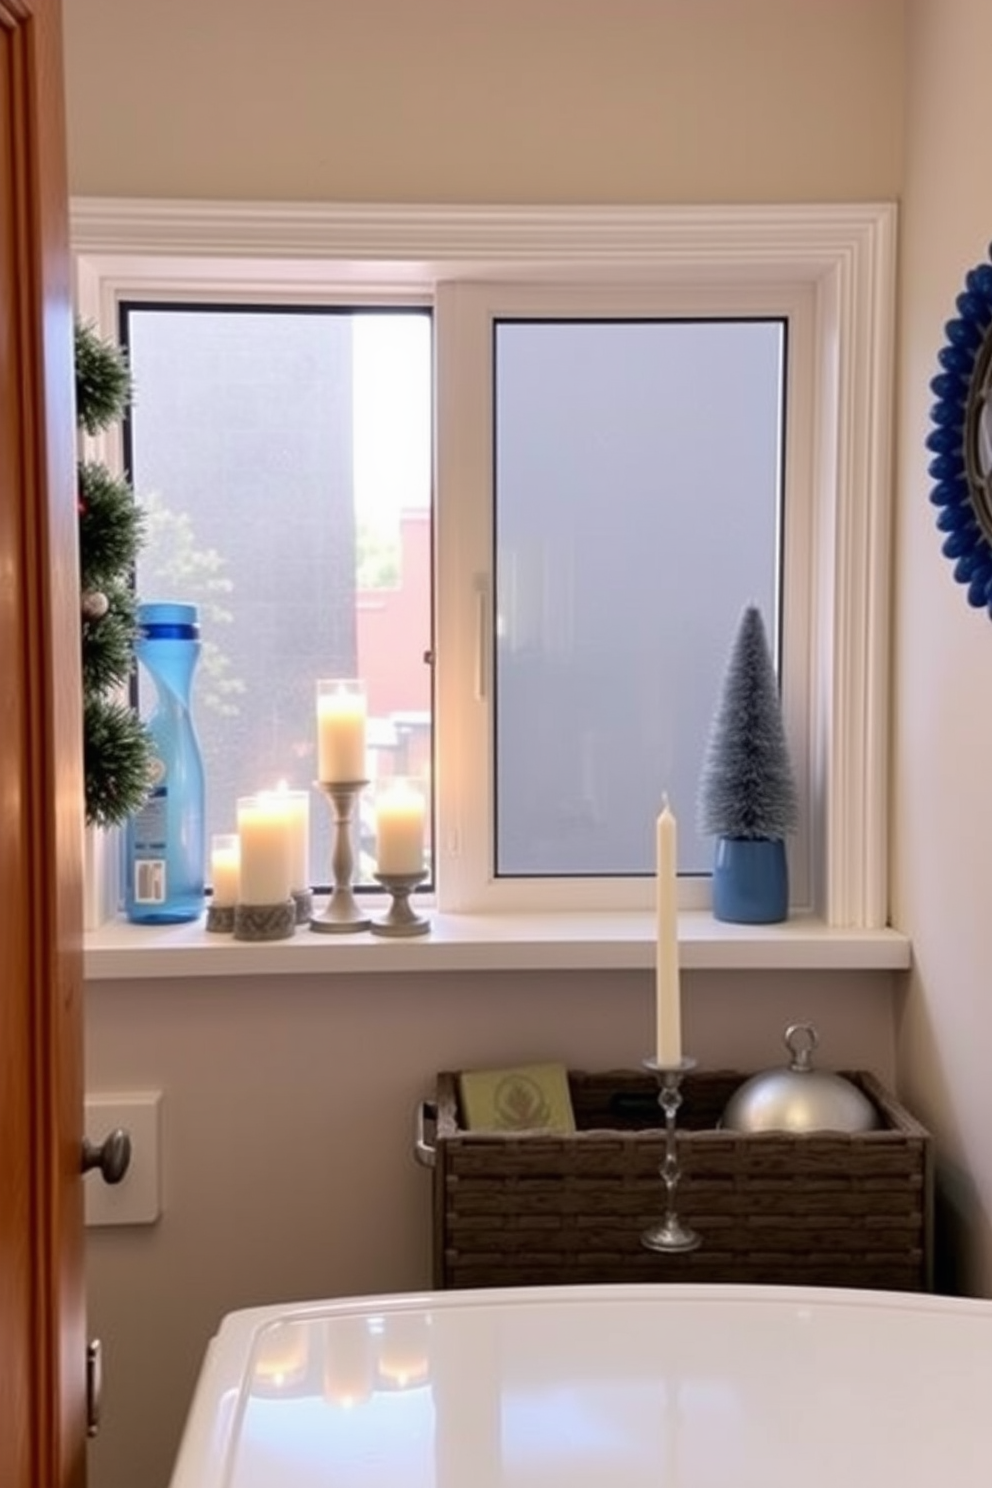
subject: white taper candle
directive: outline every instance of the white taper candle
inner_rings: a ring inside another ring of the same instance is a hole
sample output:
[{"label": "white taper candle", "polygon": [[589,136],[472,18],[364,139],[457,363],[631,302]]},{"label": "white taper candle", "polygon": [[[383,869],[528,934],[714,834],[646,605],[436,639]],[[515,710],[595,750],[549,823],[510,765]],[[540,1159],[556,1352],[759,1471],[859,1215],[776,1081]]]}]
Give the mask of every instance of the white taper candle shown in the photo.
[{"label": "white taper candle", "polygon": [[677,887],[677,824],[666,797],[656,825],[656,899],[657,921],[656,972],[656,1060],[662,1066],[677,1066],[682,1060]]}]

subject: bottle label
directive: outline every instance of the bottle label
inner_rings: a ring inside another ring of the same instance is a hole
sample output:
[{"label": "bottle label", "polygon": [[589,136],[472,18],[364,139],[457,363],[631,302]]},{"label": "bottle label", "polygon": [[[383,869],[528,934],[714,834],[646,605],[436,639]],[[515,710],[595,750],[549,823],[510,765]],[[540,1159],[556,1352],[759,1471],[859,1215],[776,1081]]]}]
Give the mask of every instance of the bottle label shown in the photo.
[{"label": "bottle label", "polygon": [[[167,898],[166,833],[167,788],[160,782],[151,792],[144,805],[133,818],[133,895],[136,904],[153,905],[163,904]],[[158,760],[157,778],[161,782],[165,772]]]},{"label": "bottle label", "polygon": [[136,860],[134,864],[134,903],[146,905],[162,905],[167,899],[167,884],[166,863],[164,859],[145,858]]}]

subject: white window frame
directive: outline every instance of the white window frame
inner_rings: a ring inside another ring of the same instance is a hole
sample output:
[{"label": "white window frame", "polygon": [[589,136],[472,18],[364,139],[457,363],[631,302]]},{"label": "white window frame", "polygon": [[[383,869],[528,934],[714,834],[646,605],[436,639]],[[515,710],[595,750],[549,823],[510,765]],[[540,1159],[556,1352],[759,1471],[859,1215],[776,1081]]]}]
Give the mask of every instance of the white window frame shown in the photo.
[{"label": "white window frame", "polygon": [[[540,909],[649,909],[653,902],[653,877],[494,878],[491,869],[495,831],[492,689],[493,501],[493,327],[498,318],[731,317],[736,315],[787,319],[789,328],[787,386],[789,436],[786,449],[783,571],[783,690],[788,731],[800,800],[809,801],[812,728],[809,668],[810,594],[813,582],[810,492],[814,475],[808,414],[815,353],[815,301],[809,284],[697,284],[619,283],[613,282],[441,284],[434,309],[438,372],[437,404],[439,573],[457,575],[460,583],[438,585],[438,676],[436,728],[446,784],[438,799],[438,877],[444,907],[461,911]],[[811,911],[816,839],[807,814],[790,845],[790,903],[796,912]],[[696,875],[679,880],[679,907],[710,909],[710,878]]]},{"label": "white window frame", "polygon": [[470,208],[76,199],[70,204],[78,312],[113,334],[121,299],[260,296],[271,301],[373,299],[435,304],[439,356],[437,456],[438,580],[436,584],[438,901],[442,910],[461,912],[517,908],[644,909],[650,905],[651,880],[492,881],[490,800],[488,703],[480,676],[479,617],[490,577],[481,547],[492,462],[480,463],[491,405],[454,372],[495,309],[580,289],[587,307],[611,284],[640,304],[754,306],[790,305],[804,333],[790,332],[790,379],[798,347],[808,364],[790,391],[787,485],[809,492],[801,538],[794,504],[787,531],[800,545],[786,560],[787,672],[809,680],[800,705],[787,688],[787,721],[807,810],[808,830],[793,844],[794,908],[807,909],[830,927],[871,930],[887,925],[887,804],[891,459],[896,211],[892,203],[658,208]]}]

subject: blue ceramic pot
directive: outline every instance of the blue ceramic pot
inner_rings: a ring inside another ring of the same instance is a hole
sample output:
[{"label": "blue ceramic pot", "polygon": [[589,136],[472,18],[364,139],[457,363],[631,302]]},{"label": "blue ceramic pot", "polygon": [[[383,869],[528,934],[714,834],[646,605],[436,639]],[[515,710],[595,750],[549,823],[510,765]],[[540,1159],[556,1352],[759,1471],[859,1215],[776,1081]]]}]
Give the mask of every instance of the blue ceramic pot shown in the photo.
[{"label": "blue ceramic pot", "polygon": [[787,919],[789,894],[787,860],[784,840],[778,839],[750,839],[719,837],[716,844],[712,889],[714,918],[725,922],[750,924],[773,923]]}]

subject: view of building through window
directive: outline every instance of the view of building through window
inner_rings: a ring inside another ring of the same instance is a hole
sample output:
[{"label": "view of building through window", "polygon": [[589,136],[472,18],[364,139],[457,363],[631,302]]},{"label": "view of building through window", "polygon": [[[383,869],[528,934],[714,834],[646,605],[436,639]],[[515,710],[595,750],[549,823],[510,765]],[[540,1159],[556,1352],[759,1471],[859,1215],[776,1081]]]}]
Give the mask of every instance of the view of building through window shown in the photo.
[{"label": "view of building through window", "polygon": [[[207,834],[235,831],[237,798],[285,784],[292,790],[312,789],[316,773],[316,679],[361,677],[368,693],[368,765],[373,782],[393,773],[418,776],[430,794],[432,759],[431,596],[431,317],[429,311],[124,303],[120,334],[130,359],[136,394],[126,433],[128,470],[147,519],[147,540],[139,558],[135,583],[140,599],[193,601],[199,608],[203,645],[193,704],[207,772]],[[311,790],[311,878],[315,886],[330,883],[330,806],[318,791]],[[357,859],[358,881],[371,883],[374,855],[371,790],[362,807]]]}]

